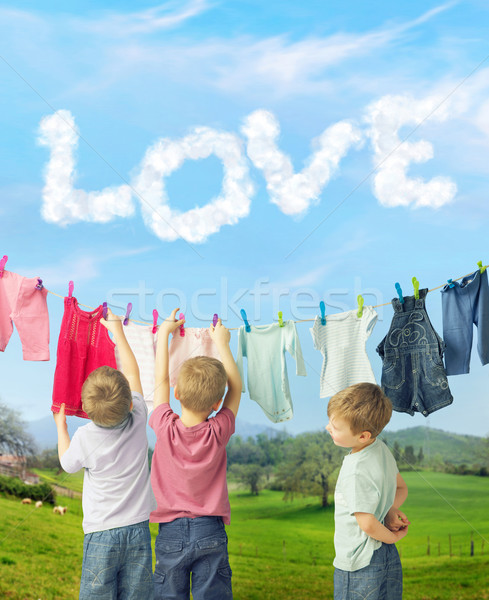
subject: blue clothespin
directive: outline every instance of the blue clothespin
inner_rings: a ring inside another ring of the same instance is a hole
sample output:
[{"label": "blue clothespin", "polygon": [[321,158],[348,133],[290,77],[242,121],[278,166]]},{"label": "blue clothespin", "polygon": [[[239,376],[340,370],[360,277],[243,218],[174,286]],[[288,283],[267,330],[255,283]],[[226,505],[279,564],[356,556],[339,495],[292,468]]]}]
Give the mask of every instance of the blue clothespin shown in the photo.
[{"label": "blue clothespin", "polygon": [[251,332],[251,328],[248,322],[246,313],[244,309],[242,309],[241,308],[240,313],[245,325],[245,328],[246,332]]},{"label": "blue clothespin", "polygon": [[398,294],[400,303],[402,304],[404,303],[404,299],[402,294],[402,290],[399,283],[396,283],[395,286],[396,290]]},{"label": "blue clothespin", "polygon": [[218,314],[214,314],[213,317],[213,326],[215,327],[218,321]]},{"label": "blue clothespin", "polygon": [[320,301],[319,308],[320,306],[321,318],[321,323],[322,325],[326,325],[325,309],[325,305],[324,301]]},{"label": "blue clothespin", "polygon": [[107,320],[107,302],[103,302],[103,316],[104,320]]},{"label": "blue clothespin", "polygon": [[36,289],[41,290],[44,288],[43,283],[41,278],[37,278],[37,283],[35,287]]},{"label": "blue clothespin", "polygon": [[357,299],[358,305],[357,317],[360,318],[361,318],[363,314],[363,310],[364,300],[362,295],[358,295]]},{"label": "blue clothespin", "polygon": [[280,327],[284,327],[283,318],[283,313],[284,312],[280,311],[278,313],[278,319],[279,325]]},{"label": "blue clothespin", "polygon": [[452,283],[452,279],[448,279],[447,281],[449,288],[453,288],[454,287],[454,283]]},{"label": "blue clothespin", "polygon": [[419,281],[415,278],[417,277],[413,277],[412,280],[414,291],[414,293],[415,299],[419,299]]},{"label": "blue clothespin", "polygon": [[132,303],[128,303],[125,316],[123,323],[123,325],[127,326],[129,322],[129,316],[132,309]]}]

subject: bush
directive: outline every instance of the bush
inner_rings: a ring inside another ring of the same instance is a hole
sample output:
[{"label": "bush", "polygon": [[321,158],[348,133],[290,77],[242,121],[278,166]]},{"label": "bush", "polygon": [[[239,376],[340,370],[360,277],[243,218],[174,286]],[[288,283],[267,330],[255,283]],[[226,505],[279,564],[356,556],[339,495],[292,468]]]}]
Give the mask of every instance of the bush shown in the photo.
[{"label": "bush", "polygon": [[25,498],[27,497],[34,501],[41,500],[44,502],[55,505],[56,501],[55,493],[49,484],[45,483],[34,485],[30,485],[23,483],[19,478],[4,476],[0,476],[0,493],[11,495],[20,498]]}]

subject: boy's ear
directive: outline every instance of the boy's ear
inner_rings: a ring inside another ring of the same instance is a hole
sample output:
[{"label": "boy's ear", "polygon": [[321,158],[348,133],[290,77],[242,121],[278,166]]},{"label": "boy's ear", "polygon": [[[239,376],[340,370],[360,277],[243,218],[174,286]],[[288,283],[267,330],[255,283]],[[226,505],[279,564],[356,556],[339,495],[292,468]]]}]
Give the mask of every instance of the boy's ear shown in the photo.
[{"label": "boy's ear", "polygon": [[223,400],[223,398],[212,405],[212,411],[217,412]]},{"label": "boy's ear", "polygon": [[175,385],[174,392],[174,396],[176,400],[179,400],[178,393],[178,389]]},{"label": "boy's ear", "polygon": [[367,431],[363,431],[360,435],[359,440],[363,443],[367,442],[371,440],[372,436],[371,432]]}]

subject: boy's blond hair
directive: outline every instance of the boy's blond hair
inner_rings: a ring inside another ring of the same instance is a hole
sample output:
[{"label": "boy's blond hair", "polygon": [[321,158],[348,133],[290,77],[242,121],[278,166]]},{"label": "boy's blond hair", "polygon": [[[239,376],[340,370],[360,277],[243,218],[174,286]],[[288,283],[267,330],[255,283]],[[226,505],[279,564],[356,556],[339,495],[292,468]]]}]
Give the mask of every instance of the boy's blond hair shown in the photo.
[{"label": "boy's blond hair", "polygon": [[87,378],[83,384],[81,396],[83,409],[92,421],[99,426],[108,427],[113,427],[123,422],[129,413],[131,408],[132,396],[130,385],[126,377],[118,370],[108,366],[102,366],[93,371]]},{"label": "boy's blond hair", "polygon": [[373,438],[377,437],[391,418],[392,412],[392,406],[391,402],[378,385],[365,382],[349,386],[332,397],[328,403],[327,412],[329,418],[337,416],[345,420],[349,425],[353,435],[356,435],[365,431],[369,431]]},{"label": "boy's blond hair", "polygon": [[184,362],[178,374],[176,387],[178,391],[178,399],[185,408],[196,413],[210,413],[213,405],[222,399],[224,394],[227,382],[227,374],[222,362],[214,358],[203,356],[197,356]]}]

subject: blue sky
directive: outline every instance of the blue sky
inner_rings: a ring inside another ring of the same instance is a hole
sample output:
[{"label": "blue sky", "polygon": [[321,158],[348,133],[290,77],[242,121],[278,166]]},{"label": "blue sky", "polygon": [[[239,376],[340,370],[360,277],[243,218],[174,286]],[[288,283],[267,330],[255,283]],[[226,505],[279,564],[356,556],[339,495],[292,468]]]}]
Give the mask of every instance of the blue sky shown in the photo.
[{"label": "blue sky", "polygon": [[[0,4],[0,232],[0,255],[9,255],[8,269],[26,276],[41,276],[48,289],[63,296],[71,279],[79,302],[94,307],[107,299],[117,313],[131,300],[135,320],[150,321],[155,306],[162,316],[179,304],[192,327],[206,326],[216,311],[230,328],[240,327],[239,308],[244,308],[253,324],[276,322],[279,309],[287,319],[313,319],[323,298],[328,313],[354,309],[358,293],[364,294],[366,304],[387,304],[395,295],[394,283],[399,281],[406,295],[412,292],[411,277],[428,289],[475,270],[478,259],[487,264],[489,111],[489,7],[483,1],[387,3],[268,2],[191,0],[161,4],[116,2],[42,3]],[[16,331],[1,358],[1,398],[31,420],[49,414],[58,333],[62,315],[62,300],[49,294],[52,360],[47,363],[24,363]],[[449,378],[454,404],[428,417],[395,414],[389,427],[395,429],[422,424],[460,433],[488,434],[487,370],[474,352],[469,375]],[[326,425],[326,402],[318,397],[322,356],[313,348],[308,323],[297,324],[309,376],[296,378],[293,360],[288,362],[295,415],[285,428],[294,434]],[[379,319],[366,348],[379,381],[382,365],[374,349],[388,329],[393,313],[389,306],[378,309]],[[245,395],[239,415],[246,422],[271,425],[259,407]],[[437,290],[428,296],[428,311],[436,330],[442,334],[441,299]],[[232,332],[233,351],[238,337]]]}]

